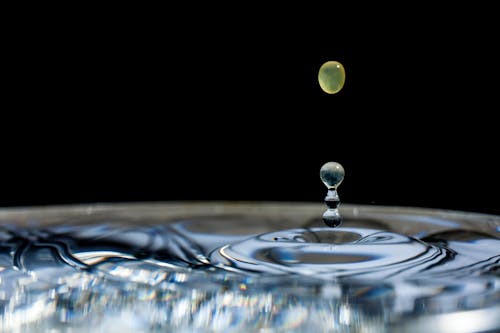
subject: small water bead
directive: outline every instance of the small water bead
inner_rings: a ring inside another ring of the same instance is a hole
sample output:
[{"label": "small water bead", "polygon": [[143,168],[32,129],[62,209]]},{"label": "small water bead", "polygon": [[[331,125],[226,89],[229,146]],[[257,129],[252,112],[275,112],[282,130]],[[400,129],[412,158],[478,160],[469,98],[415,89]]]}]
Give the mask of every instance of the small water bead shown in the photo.
[{"label": "small water bead", "polygon": [[320,68],[318,75],[318,79],[321,89],[325,92],[329,94],[334,94],[338,92],[343,88],[345,81],[345,70],[342,64],[336,61],[326,61]]},{"label": "small water bead", "polygon": [[328,189],[327,194],[324,200],[328,208],[323,215],[323,220],[326,225],[330,227],[336,227],[340,226],[342,219],[340,214],[338,208],[340,204],[340,200],[336,189],[340,185],[344,178],[345,173],[344,169],[341,164],[334,162],[327,162],[321,167],[320,172],[320,177],[322,181]]},{"label": "small water bead", "polygon": [[344,169],[342,165],[336,162],[327,162],[321,167],[320,172],[320,177],[323,182],[328,189],[335,189],[343,181],[345,173]]},{"label": "small water bead", "polygon": [[328,227],[335,228],[340,226],[342,222],[342,219],[338,209],[327,209],[323,215],[322,217],[324,222]]}]

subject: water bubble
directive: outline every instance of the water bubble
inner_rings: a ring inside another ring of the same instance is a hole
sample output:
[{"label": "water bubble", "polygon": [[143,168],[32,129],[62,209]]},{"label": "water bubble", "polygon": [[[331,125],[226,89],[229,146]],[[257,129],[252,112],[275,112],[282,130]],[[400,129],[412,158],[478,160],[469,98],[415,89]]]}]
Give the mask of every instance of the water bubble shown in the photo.
[{"label": "water bubble", "polygon": [[342,219],[340,214],[338,208],[340,204],[340,200],[336,189],[344,179],[345,171],[341,164],[334,162],[327,162],[321,167],[320,172],[320,177],[322,181],[328,189],[327,195],[324,200],[328,208],[323,215],[323,220],[326,225],[330,227],[336,227],[340,226]]},{"label": "water bubble", "polygon": [[318,75],[318,79],[321,89],[325,92],[329,94],[334,94],[338,92],[342,89],[345,82],[345,70],[342,64],[336,61],[326,61],[320,68]]}]

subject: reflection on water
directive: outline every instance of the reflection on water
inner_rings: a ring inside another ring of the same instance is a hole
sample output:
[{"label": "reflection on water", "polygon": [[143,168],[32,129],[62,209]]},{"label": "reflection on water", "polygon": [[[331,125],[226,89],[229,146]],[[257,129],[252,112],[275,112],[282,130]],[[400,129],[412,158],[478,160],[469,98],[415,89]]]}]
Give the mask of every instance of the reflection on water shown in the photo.
[{"label": "reflection on water", "polygon": [[[321,227],[323,223],[299,215],[292,219],[280,213],[244,214],[217,214],[158,219],[120,217],[116,221],[106,214],[61,218],[55,223],[29,221],[28,225],[6,221],[0,224],[0,331],[11,332],[194,332],[381,332],[394,330],[407,331],[423,329],[428,321],[417,321],[430,315],[434,317],[474,311],[498,311],[500,291],[500,241],[492,230],[491,221],[473,231],[466,220],[448,219],[451,227],[442,221],[434,224],[432,214],[389,214],[375,210],[362,216],[354,209],[347,214],[342,228]],[[488,329],[499,323],[493,319],[481,321]]]}]

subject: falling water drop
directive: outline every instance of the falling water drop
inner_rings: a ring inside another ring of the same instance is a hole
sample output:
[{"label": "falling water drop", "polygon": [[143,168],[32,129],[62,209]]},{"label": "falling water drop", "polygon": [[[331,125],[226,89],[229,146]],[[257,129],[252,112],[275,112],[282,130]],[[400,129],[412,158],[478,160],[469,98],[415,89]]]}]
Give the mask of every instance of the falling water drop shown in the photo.
[{"label": "falling water drop", "polygon": [[320,68],[318,74],[318,81],[320,86],[323,91],[329,94],[335,94],[339,92],[343,88],[345,81],[345,70],[343,66],[340,62],[336,61],[326,61]]},{"label": "falling water drop", "polygon": [[321,167],[320,172],[320,177],[323,182],[328,189],[328,191],[324,201],[328,208],[323,215],[323,220],[326,225],[330,227],[337,227],[341,224],[342,220],[341,216],[338,210],[340,200],[337,192],[337,188],[343,180],[345,173],[344,169],[341,164],[334,162],[327,162]]}]

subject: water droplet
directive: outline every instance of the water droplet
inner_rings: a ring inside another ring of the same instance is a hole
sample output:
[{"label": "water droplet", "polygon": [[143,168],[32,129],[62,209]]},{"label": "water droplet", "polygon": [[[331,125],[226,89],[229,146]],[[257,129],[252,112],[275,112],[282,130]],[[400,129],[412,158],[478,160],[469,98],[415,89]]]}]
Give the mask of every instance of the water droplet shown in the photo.
[{"label": "water droplet", "polygon": [[323,215],[323,220],[326,225],[333,228],[340,226],[342,219],[338,210],[339,209],[327,209]]},{"label": "water droplet", "polygon": [[345,81],[345,70],[342,64],[336,61],[327,61],[320,67],[318,75],[318,79],[321,89],[325,92],[329,94],[334,94],[338,92],[343,88]]},{"label": "water droplet", "polygon": [[334,162],[327,162],[321,167],[320,172],[320,177],[324,184],[330,189],[335,189],[343,181],[345,173],[344,169],[340,163]]},{"label": "water droplet", "polygon": [[323,220],[326,225],[330,227],[336,227],[340,226],[342,219],[340,214],[338,208],[340,204],[340,200],[336,189],[344,179],[345,172],[343,166],[336,162],[327,162],[321,167],[320,172],[320,177],[323,182],[328,189],[327,195],[324,200],[328,208],[323,215]]}]

